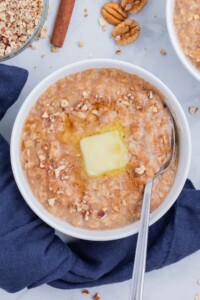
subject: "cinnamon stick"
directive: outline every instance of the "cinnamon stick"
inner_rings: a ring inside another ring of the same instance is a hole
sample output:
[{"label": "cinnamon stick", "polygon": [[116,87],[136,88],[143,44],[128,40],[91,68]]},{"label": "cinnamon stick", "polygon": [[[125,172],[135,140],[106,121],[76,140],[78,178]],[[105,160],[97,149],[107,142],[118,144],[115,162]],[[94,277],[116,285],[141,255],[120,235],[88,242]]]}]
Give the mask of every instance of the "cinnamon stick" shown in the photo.
[{"label": "cinnamon stick", "polygon": [[57,16],[53,32],[51,40],[51,44],[52,44],[57,47],[61,48],[63,46],[68,29],[70,22],[70,20],[72,15],[75,2],[75,0],[61,0]]}]

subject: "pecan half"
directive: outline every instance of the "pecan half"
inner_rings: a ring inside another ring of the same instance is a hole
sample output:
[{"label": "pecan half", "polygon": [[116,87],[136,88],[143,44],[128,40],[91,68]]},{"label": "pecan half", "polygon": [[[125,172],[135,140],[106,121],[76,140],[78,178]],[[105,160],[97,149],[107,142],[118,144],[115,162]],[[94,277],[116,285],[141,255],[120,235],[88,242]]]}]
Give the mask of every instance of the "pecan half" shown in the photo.
[{"label": "pecan half", "polygon": [[109,2],[111,3],[107,3],[102,7],[101,12],[104,19],[109,23],[113,25],[117,25],[124,21],[126,18],[127,20],[128,15],[121,6],[121,5],[115,2]]},{"label": "pecan half", "polygon": [[121,2],[121,6],[123,7],[125,11],[127,11],[133,14],[137,13],[138,12],[143,9],[145,5],[146,5],[148,0],[122,0]]},{"label": "pecan half", "polygon": [[112,32],[112,36],[116,39],[115,40],[118,45],[126,45],[133,42],[134,41],[139,37],[141,29],[137,21],[133,20],[126,20],[115,27]]}]

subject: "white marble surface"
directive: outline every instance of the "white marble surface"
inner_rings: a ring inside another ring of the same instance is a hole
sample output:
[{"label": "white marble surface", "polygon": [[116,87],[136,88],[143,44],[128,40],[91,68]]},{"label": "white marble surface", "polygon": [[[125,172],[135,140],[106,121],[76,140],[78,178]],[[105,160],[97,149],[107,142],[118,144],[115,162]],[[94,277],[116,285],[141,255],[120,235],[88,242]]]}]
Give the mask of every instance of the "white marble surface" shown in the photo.
[{"label": "white marble surface", "polygon": [[[175,94],[183,107],[189,122],[192,136],[193,151],[191,167],[189,176],[192,180],[197,188],[200,188],[199,167],[200,169],[200,157],[199,153],[200,145],[199,131],[200,125],[200,113],[192,117],[188,112],[189,105],[200,105],[200,83],[193,78],[181,64],[173,50],[167,33],[165,17],[165,1],[149,0],[148,6],[134,18],[140,21],[142,28],[142,34],[138,41],[131,45],[125,47],[121,47],[122,53],[119,57],[114,52],[121,48],[116,46],[110,36],[111,26],[107,26],[107,32],[102,32],[101,28],[98,23],[99,14],[101,5],[107,1],[104,0],[77,0],[65,45],[58,53],[51,53],[48,39],[42,40],[36,43],[37,50],[28,49],[17,57],[7,62],[7,64],[14,65],[27,68],[30,73],[28,81],[18,101],[8,112],[0,124],[0,132],[9,140],[12,127],[17,111],[27,95],[37,83],[41,81],[46,75],[67,64],[80,60],[90,58],[112,58],[127,61],[138,65],[147,69],[160,78]],[[197,280],[200,279],[200,251],[178,263],[162,269],[148,273],[145,279],[145,285],[144,300],[187,300],[194,299],[194,293],[200,293],[200,286],[197,285]],[[47,286],[43,286],[32,290],[25,290],[19,293],[12,295],[0,290],[0,299],[5,300],[32,300],[36,299],[51,300],[57,299],[64,300],[68,299],[72,300],[91,299],[91,297],[82,296],[79,290],[68,291],[58,290]],[[101,295],[103,300],[116,299],[114,300],[128,299],[129,286],[129,282],[119,284],[111,285],[90,289],[92,294],[98,291]],[[49,34],[51,32],[59,1],[57,0],[50,0],[51,7],[48,20]],[[162,56],[159,52],[160,48],[167,49],[167,56]],[[83,8],[88,8],[89,15],[86,19],[83,15]],[[84,41],[84,47],[80,49],[77,45],[78,41]]]}]

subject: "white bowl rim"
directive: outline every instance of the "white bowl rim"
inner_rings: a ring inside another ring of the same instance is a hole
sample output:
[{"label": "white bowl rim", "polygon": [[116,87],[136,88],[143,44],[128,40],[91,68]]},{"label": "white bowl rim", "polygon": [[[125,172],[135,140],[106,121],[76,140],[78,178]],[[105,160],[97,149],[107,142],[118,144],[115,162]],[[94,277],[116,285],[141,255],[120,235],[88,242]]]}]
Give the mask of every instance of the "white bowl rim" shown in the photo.
[{"label": "white bowl rim", "polygon": [[[158,88],[173,103],[174,109],[179,112],[180,118],[184,127],[184,135],[186,139],[186,145],[187,153],[184,165],[184,170],[179,179],[181,182],[174,192],[171,198],[167,197],[165,201],[150,215],[150,225],[154,224],[157,221],[168,211],[177,199],[185,183],[189,171],[191,156],[191,138],[188,123],[186,117],[180,104],[169,88],[151,73],[133,64],[121,61],[109,59],[91,59],[77,62],[63,67],[44,78],[29,94],[22,105],[17,115],[13,128],[11,138],[11,163],[14,176],[18,187],[23,197],[31,209],[46,223],[50,226],[59,231],[70,236],[86,240],[101,241],[106,241],[124,238],[137,233],[139,226],[139,221],[122,228],[110,230],[88,230],[75,227],[66,222],[64,222],[50,214],[39,202],[33,195],[29,186],[28,191],[26,191],[24,185],[28,185],[20,161],[20,149],[19,145],[21,133],[18,127],[22,127],[29,111],[38,98],[31,101],[35,94],[40,88],[51,80],[55,82],[66,75],[66,74],[61,77],[58,75],[64,72],[69,72],[69,70],[78,68],[80,71],[95,68],[112,68],[124,70],[126,68],[132,71],[124,71],[126,72],[134,74],[142,78]],[[32,103],[27,111],[26,107],[30,101]],[[71,71],[70,74],[76,73],[78,71]]]},{"label": "white bowl rim", "polygon": [[200,73],[185,54],[181,46],[179,41],[175,30],[173,18],[174,14],[174,9],[175,1],[177,0],[167,0],[166,5],[166,18],[168,31],[170,38],[171,42],[176,53],[179,58],[188,71],[198,80],[200,81]]}]

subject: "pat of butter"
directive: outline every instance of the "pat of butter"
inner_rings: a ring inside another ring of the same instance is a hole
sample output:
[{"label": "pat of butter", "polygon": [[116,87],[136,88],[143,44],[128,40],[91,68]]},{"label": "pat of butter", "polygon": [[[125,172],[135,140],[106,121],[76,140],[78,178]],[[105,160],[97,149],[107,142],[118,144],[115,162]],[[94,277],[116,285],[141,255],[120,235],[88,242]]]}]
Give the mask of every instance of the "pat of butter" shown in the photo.
[{"label": "pat of butter", "polygon": [[86,171],[89,176],[97,176],[105,173],[110,171],[117,170],[123,168],[127,165],[128,161],[128,151],[125,144],[121,138],[119,132],[116,130],[111,131],[83,138],[80,142],[80,145],[84,160]]}]

